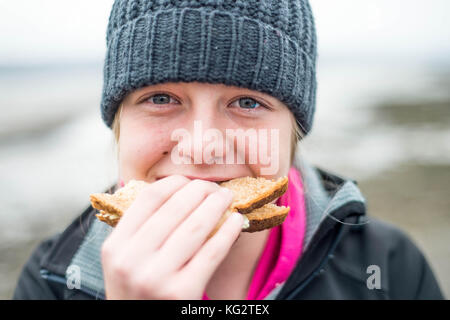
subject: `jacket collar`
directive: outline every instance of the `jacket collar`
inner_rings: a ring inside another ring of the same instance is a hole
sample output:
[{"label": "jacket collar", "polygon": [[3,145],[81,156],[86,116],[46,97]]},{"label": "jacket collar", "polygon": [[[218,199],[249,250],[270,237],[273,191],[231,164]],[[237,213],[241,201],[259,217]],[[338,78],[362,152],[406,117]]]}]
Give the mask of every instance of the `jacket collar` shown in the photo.
[{"label": "jacket collar", "polygon": [[[350,216],[363,216],[365,212],[365,201],[354,180],[344,178],[312,165],[303,157],[295,160],[293,165],[298,169],[301,174],[304,185],[307,214],[307,223],[304,244],[305,253],[315,250],[317,243],[331,231],[336,224],[341,223]],[[76,266],[79,271],[81,290],[98,298],[104,298],[104,285],[100,254],[102,243],[113,229],[109,226],[95,218],[95,211],[90,205],[60,236],[58,240],[41,260],[41,270],[64,279],[69,267]],[[288,280],[288,285],[277,289],[285,291],[290,289],[303,279]],[[114,193],[114,186],[104,192]],[[300,260],[293,273],[301,266]],[[306,259],[306,253],[301,260]]]},{"label": "jacket collar", "polygon": [[360,228],[363,224],[367,223],[365,199],[359,189],[355,180],[345,178],[309,164],[304,156],[300,159],[296,159],[295,164],[302,173],[305,187],[305,198],[307,209],[307,229],[305,237],[305,246],[304,253],[286,282],[274,290],[270,295],[269,299],[294,299],[304,287],[316,276],[321,272],[328,261],[333,255],[334,251],[342,238],[348,230]]},{"label": "jacket collar", "polygon": [[312,166],[303,155],[302,157],[296,157],[293,165],[298,169],[302,176],[304,187],[307,216],[307,220],[306,232],[304,242],[304,252],[308,249],[312,239],[321,225],[327,220],[333,220],[336,222],[343,222],[339,219],[344,219],[346,216],[344,208],[349,205],[356,204],[361,208],[352,213],[358,215],[365,215],[366,212],[365,199],[359,189],[355,180],[349,179],[322,169],[316,166]]}]

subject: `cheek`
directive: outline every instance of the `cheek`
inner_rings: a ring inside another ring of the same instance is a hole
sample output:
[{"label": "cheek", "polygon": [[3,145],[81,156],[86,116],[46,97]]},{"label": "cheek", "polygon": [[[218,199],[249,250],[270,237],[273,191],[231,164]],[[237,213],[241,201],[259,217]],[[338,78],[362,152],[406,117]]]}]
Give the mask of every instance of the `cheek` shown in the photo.
[{"label": "cheek", "polygon": [[[247,163],[249,163],[249,155],[252,153],[259,153],[257,156],[259,160],[257,164],[251,164],[252,171],[258,175],[262,172],[262,168],[271,168],[277,171],[272,174],[265,177],[268,178],[275,178],[289,174],[288,173],[290,162],[292,131],[289,126],[283,126],[280,124],[276,127],[267,128],[267,140],[258,138],[258,148],[253,148],[246,144]],[[267,160],[266,155],[271,157],[269,165],[265,164]],[[264,157],[264,160],[260,157]]]},{"label": "cheek", "polygon": [[278,176],[283,176],[288,175],[290,165],[291,161],[290,162],[291,156],[291,146],[292,148],[291,139],[291,132],[286,125],[286,127],[279,130],[278,156],[278,165],[279,169]]},{"label": "cheek", "polygon": [[290,129],[283,129],[281,130],[280,131],[280,156],[283,157],[287,157],[290,153],[292,145],[292,130]]},{"label": "cheek", "polygon": [[278,144],[278,152],[279,152],[278,156],[279,160],[280,168],[286,169],[287,166],[289,168],[292,143],[291,144],[292,138],[291,131],[288,126],[285,127],[280,129],[279,132],[279,141],[275,142]]},{"label": "cheek", "polygon": [[121,129],[121,134],[119,142],[120,146],[120,164],[123,170],[132,170],[139,175],[143,174],[157,162],[163,156],[163,152],[170,151],[172,141],[170,139],[170,130],[162,127],[142,127],[134,126],[134,127]]}]

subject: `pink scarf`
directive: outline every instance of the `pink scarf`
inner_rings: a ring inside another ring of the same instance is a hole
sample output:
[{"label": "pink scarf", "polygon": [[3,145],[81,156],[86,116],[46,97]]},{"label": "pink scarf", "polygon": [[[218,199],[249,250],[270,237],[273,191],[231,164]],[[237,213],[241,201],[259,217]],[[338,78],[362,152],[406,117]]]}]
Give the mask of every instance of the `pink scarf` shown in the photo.
[{"label": "pink scarf", "polygon": [[[300,174],[297,169],[291,167],[288,174],[289,181],[288,188],[285,194],[278,199],[277,205],[290,207],[290,211],[284,222],[279,226],[272,228],[269,234],[267,242],[254,273],[247,295],[247,300],[262,300],[274,289],[288,278],[301,256],[306,223],[306,209],[304,199],[303,186]],[[203,300],[209,300],[208,296],[204,292]]]}]

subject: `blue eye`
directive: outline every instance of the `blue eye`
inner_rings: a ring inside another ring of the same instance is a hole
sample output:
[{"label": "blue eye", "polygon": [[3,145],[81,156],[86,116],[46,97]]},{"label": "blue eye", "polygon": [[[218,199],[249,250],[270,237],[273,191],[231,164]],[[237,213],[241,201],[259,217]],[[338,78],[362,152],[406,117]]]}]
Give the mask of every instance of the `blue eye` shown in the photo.
[{"label": "blue eye", "polygon": [[170,101],[171,97],[169,95],[165,94],[156,94],[150,97],[149,96],[149,101],[150,99],[152,103],[157,104],[163,104],[170,103]]},{"label": "blue eye", "polygon": [[257,101],[251,98],[245,97],[247,98],[240,98],[239,101],[239,105],[241,108],[248,109],[253,109],[257,108],[258,103],[260,105]]}]

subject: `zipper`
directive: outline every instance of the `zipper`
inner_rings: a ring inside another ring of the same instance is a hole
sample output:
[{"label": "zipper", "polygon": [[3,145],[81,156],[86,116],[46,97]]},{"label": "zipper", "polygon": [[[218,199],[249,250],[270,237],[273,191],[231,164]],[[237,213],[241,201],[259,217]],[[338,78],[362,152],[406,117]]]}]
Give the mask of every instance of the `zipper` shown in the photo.
[{"label": "zipper", "polygon": [[[45,269],[41,269],[40,272],[42,278],[62,285],[67,286],[66,278],[60,275],[52,273],[49,271]],[[105,300],[105,296],[100,292],[81,286],[78,290],[95,298],[96,300],[101,299],[101,300]]]}]

